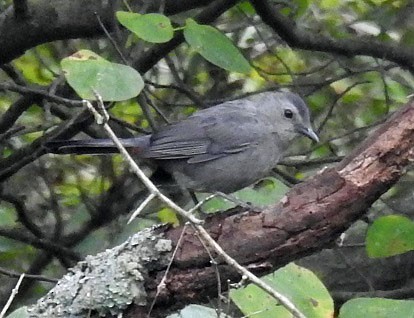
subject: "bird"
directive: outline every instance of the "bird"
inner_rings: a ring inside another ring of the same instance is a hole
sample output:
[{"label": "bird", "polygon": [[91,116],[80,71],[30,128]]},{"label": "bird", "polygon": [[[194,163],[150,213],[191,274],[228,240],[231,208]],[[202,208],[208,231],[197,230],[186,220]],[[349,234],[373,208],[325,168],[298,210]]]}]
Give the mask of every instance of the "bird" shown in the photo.
[{"label": "bird", "polygon": [[[180,187],[194,192],[220,193],[229,194],[249,186],[269,175],[280,160],[294,138],[303,135],[318,143],[319,138],[312,128],[308,106],[300,96],[292,92],[268,91],[251,96],[222,103],[196,112],[181,121],[165,125],[152,134],[131,138],[119,139],[124,147],[134,156],[151,161],[165,171],[172,175]],[[63,154],[100,154],[117,153],[118,150],[111,139],[92,139],[88,140],[56,140],[47,142],[45,146],[48,153]]]}]

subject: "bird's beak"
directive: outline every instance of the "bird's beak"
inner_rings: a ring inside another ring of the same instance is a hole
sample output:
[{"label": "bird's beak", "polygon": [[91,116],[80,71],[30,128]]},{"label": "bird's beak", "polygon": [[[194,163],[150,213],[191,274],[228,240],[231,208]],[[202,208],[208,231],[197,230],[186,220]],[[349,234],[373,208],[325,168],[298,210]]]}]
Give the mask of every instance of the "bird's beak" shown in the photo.
[{"label": "bird's beak", "polygon": [[312,130],[312,128],[305,127],[301,127],[298,129],[299,133],[300,133],[306,136],[316,142],[319,142],[319,138],[316,133]]}]

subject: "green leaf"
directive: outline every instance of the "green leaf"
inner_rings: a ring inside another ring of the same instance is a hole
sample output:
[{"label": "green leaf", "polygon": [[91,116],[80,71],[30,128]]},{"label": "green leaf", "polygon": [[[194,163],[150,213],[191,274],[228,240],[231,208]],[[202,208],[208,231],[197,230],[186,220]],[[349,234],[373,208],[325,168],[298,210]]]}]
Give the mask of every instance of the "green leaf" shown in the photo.
[{"label": "green leaf", "polygon": [[231,317],[222,313],[219,317],[215,309],[208,307],[199,305],[195,305],[193,304],[188,306],[187,306],[178,313],[177,313],[167,316],[167,318],[226,318],[226,317],[230,318]]},{"label": "green leaf", "polygon": [[321,0],[320,5],[321,8],[324,9],[331,10],[338,7],[341,3],[341,1],[337,0]]},{"label": "green leaf", "polygon": [[148,42],[155,43],[163,43],[168,41],[172,39],[174,31],[170,20],[167,16],[160,14],[153,13],[149,14],[142,14],[120,11],[116,12],[116,16],[119,22],[128,29],[134,33],[140,38]]},{"label": "green leaf", "polygon": [[311,3],[311,1],[309,0],[295,0],[296,8],[296,16],[299,17],[303,15],[307,10],[309,7]]},{"label": "green leaf", "polygon": [[396,215],[391,215],[382,217],[375,220],[368,230],[366,241],[366,249],[369,257],[376,258],[387,257],[404,253],[409,251],[414,250],[414,224],[411,220],[404,216]]},{"label": "green leaf", "polygon": [[179,220],[175,211],[170,208],[166,208],[168,207],[161,209],[157,214],[158,217],[161,222],[164,223],[172,224],[173,226],[177,226],[180,224]]},{"label": "green leaf", "polygon": [[255,14],[256,12],[253,6],[250,2],[251,1],[243,1],[238,4],[238,8],[242,10],[245,13],[251,15]]},{"label": "green leaf", "polygon": [[[38,49],[36,53],[34,50],[29,50],[25,52],[25,54],[14,60],[13,60],[12,64],[21,72],[25,79],[32,83],[43,85],[50,85],[54,79],[54,76],[44,65],[42,61],[47,58],[46,57],[43,50]],[[43,45],[38,48],[47,46]],[[38,58],[41,57],[41,59]]]},{"label": "green leaf", "polygon": [[347,302],[341,307],[340,311],[339,318],[389,318],[394,317],[398,318],[407,317],[413,317],[414,309],[414,301],[410,300],[395,300],[380,298],[357,298],[351,300]]},{"label": "green leaf", "polygon": [[[238,191],[233,194],[236,198],[244,202],[248,202],[255,206],[265,206],[279,202],[287,192],[289,188],[281,182],[275,178],[268,177],[252,187],[248,187]],[[202,210],[207,213],[210,213],[225,210],[234,207],[236,204],[220,197],[216,197],[208,201],[202,206]],[[207,197],[207,194],[198,194],[198,198],[202,200]]]},{"label": "green leaf", "polygon": [[28,307],[24,306],[14,311],[9,315],[8,314],[7,318],[28,318],[29,316],[28,311],[27,313],[27,308]]},{"label": "green leaf", "polygon": [[211,26],[198,24],[193,19],[187,19],[184,34],[185,39],[190,46],[210,62],[224,69],[235,72],[244,73],[249,73],[251,70],[251,66],[238,49],[223,33]]},{"label": "green leaf", "polygon": [[[324,285],[312,272],[293,263],[291,263],[286,266],[269,275],[261,278],[267,283],[276,290],[291,300],[300,311],[308,318],[317,317],[333,317],[334,313],[333,301]],[[278,318],[291,317],[291,314],[283,307],[276,302],[276,300],[256,286],[251,284],[244,288],[236,290],[231,290],[230,295],[231,298],[245,315],[249,316],[254,314],[254,318],[265,318],[276,317]]]},{"label": "green leaf", "polygon": [[117,101],[129,99],[138,95],[144,86],[144,83],[139,73],[131,67],[120,64],[112,63],[108,61],[91,51],[86,50],[82,50],[62,60],[61,65],[67,80],[69,84],[82,99],[95,100],[94,90],[100,95],[104,101]]},{"label": "green leaf", "polygon": [[406,30],[405,31],[401,39],[401,43],[405,44],[407,46],[413,47],[414,45],[414,30],[410,29]]}]

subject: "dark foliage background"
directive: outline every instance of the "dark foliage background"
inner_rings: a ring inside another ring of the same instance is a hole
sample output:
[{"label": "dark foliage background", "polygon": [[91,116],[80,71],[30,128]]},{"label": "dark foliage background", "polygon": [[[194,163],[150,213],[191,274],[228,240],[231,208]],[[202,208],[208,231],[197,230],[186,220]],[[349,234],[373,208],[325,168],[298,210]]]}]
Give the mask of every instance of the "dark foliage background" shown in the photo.
[{"label": "dark foliage background", "polygon": [[[59,66],[60,60],[81,49],[89,49],[114,62],[124,63],[111,41],[115,41],[129,63],[143,75],[146,85],[141,98],[110,104],[111,126],[120,137],[147,133],[168,122],[184,118],[196,110],[227,100],[270,89],[283,88],[300,93],[311,107],[315,127],[321,138],[321,144],[311,144],[307,140],[296,141],[289,154],[270,178],[237,194],[242,198],[260,205],[276,202],[290,187],[324,167],[334,164],[347,154],[374,129],[407,101],[414,87],[414,6],[411,1],[397,0],[348,1],[330,0],[297,0],[288,2],[219,0],[213,1],[129,1],[135,12],[164,12],[179,26],[188,17],[213,25],[223,32],[238,46],[255,68],[249,75],[228,72],[208,62],[185,44],[179,31],[171,42],[156,45],[143,42],[117,24],[112,13],[125,5],[114,0],[109,8],[99,1],[15,1],[0,1],[0,215],[0,303],[4,304],[16,282],[15,274],[24,273],[57,279],[79,260],[120,243],[132,233],[161,221],[176,221],[175,215],[158,202],[151,204],[140,218],[126,226],[128,215],[146,197],[144,187],[131,175],[120,157],[44,155],[43,143],[52,138],[105,137],[88,113],[69,101],[79,99],[66,83]],[[400,214],[413,217],[413,170],[409,168],[402,180],[375,203],[364,220],[359,221],[348,231],[343,244],[303,259],[297,262],[313,270],[324,281],[338,303],[358,295],[379,295],[377,290],[387,290],[387,297],[408,298],[413,296],[413,257],[410,253],[380,260],[368,259],[364,247],[367,225],[381,215]],[[25,279],[15,302],[15,306],[33,302],[54,285],[41,279]],[[219,199],[208,204],[211,211],[227,207]],[[104,34],[103,25],[111,34],[111,40]]]}]

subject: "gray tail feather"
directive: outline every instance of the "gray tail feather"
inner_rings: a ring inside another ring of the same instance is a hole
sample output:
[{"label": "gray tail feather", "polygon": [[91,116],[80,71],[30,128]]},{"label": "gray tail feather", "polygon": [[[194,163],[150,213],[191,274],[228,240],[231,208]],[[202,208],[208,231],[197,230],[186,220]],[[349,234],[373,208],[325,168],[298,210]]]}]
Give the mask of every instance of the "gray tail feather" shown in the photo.
[{"label": "gray tail feather", "polygon": [[[61,154],[104,154],[117,153],[119,152],[117,148],[114,144],[112,140],[108,139],[91,139],[89,140],[63,140],[47,141],[44,145],[48,153]],[[140,137],[124,139],[120,139],[125,148],[126,148],[137,154],[141,153],[147,149],[149,144],[149,140],[150,136],[144,136]]]}]

